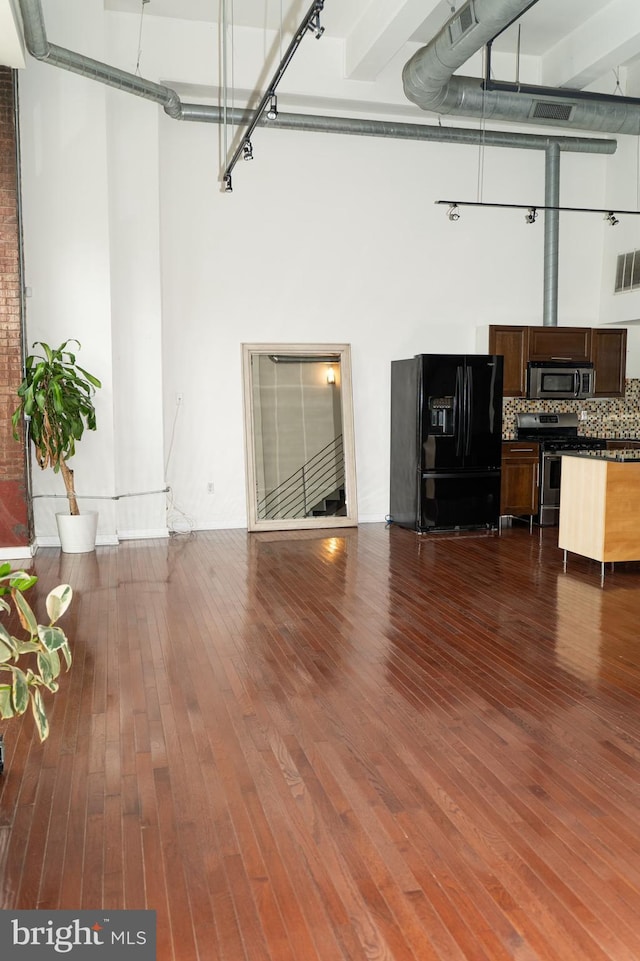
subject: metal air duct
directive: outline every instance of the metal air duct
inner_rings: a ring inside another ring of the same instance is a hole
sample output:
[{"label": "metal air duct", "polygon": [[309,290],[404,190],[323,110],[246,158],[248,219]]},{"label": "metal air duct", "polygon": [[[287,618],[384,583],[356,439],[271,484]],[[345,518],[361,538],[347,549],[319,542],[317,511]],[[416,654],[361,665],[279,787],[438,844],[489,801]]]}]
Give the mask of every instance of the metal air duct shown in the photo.
[{"label": "metal air duct", "polygon": [[174,90],[163,85],[154,83],[140,77],[67,49],[49,43],[47,39],[42,9],[40,0],[19,0],[27,49],[34,58],[62,68],[124,91],[162,104],[166,112],[177,120],[180,116],[180,99]]},{"label": "metal air duct", "polygon": [[[379,137],[542,150],[546,150],[550,142],[557,143],[561,151],[610,154],[616,151],[616,142],[611,140],[583,138],[555,137],[551,138],[543,135],[437,126],[398,122],[284,113],[279,111],[277,119],[271,120],[263,116],[258,123],[262,126],[320,132]],[[49,43],[40,0],[19,0],[27,48],[31,57],[160,104],[168,115],[175,119],[201,122],[222,123],[224,119],[223,110],[217,106],[183,103],[174,89],[158,84],[75,52]],[[226,112],[229,123],[240,124],[246,122],[248,114],[244,111],[234,109]]]},{"label": "metal air duct", "polygon": [[[563,137],[382,121],[283,113],[278,112],[276,120],[261,115],[257,125],[318,132],[541,150],[547,151],[547,174],[551,155],[554,178],[559,174],[558,161],[559,151],[611,154],[617,149],[613,140]],[[455,89],[460,78],[452,78],[453,71],[508,23],[538,0],[468,0],[434,41],[416,55],[405,67],[405,91],[409,77],[413,78],[424,96],[430,87],[431,93],[423,109],[439,110],[444,105],[447,91]],[[215,106],[183,103],[174,90],[48,42],[40,0],[19,0],[28,52],[35,58],[121,90],[161,104],[168,115],[174,119],[216,123],[243,124],[247,118],[246,112],[234,109],[226,112]],[[551,219],[545,237],[545,324],[557,324],[557,269],[558,217]],[[486,93],[480,94],[481,108],[468,114],[486,116]],[[468,98],[478,81],[466,80],[464,85]],[[453,46],[457,49],[455,56],[448,56]],[[513,116],[495,119],[520,119]],[[603,125],[596,129],[611,129]]]},{"label": "metal air duct", "polygon": [[638,135],[640,131],[640,100],[561,89],[505,84],[485,84],[481,79],[453,75],[467,60],[531,5],[531,0],[468,0],[429,43],[417,51],[403,69],[403,83],[406,97],[422,109],[442,114],[479,118],[488,121],[547,125],[612,133]]}]

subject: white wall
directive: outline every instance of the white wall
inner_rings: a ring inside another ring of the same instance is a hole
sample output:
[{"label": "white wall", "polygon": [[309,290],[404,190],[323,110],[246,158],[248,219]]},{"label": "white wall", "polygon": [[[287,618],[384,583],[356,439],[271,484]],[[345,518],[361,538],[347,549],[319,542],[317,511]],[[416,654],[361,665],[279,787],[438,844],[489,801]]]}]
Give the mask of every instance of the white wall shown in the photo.
[{"label": "white wall", "polygon": [[[119,536],[151,536],[166,533],[166,495],[161,493],[166,486],[164,467],[162,358],[162,328],[158,138],[159,111],[145,100],[109,90],[107,94],[108,180],[110,243],[115,441],[115,492],[124,497],[118,502],[117,528]],[[111,23],[110,59],[116,56],[124,37]]]},{"label": "white wall", "polygon": [[[627,376],[640,377],[640,290],[614,293],[617,256],[622,253],[640,249],[640,216],[625,216],[618,213],[619,224],[606,230],[601,285],[600,314],[602,322],[627,326],[628,332]],[[606,198],[604,206],[617,210],[640,210],[640,142],[637,137],[621,137],[615,154],[606,167]],[[640,97],[640,68],[636,66],[625,71],[627,84],[626,93],[630,96]]]},{"label": "white wall", "polygon": [[[35,287],[28,318],[30,335],[77,335],[84,343],[87,366],[105,379],[99,432],[77,456],[79,487],[118,493],[159,489],[168,481],[173,491],[170,523],[182,528],[245,526],[241,352],[242,342],[349,342],[352,349],[360,520],[381,520],[388,511],[389,362],[422,351],[476,351],[476,328],[492,323],[541,323],[542,313],[543,222],[526,226],[522,211],[464,208],[457,224],[449,221],[438,199],[544,203],[544,153],[259,129],[253,137],[255,161],[236,167],[232,196],[219,191],[222,129],[214,125],[172,121],[157,106],[30,60],[21,82],[27,282]],[[564,216],[561,223],[559,323],[592,324],[609,319],[600,292],[606,227],[598,216]],[[142,65],[145,76],[165,82],[215,87],[219,82],[217,35],[211,26],[149,17]],[[50,40],[88,52],[79,10],[89,22],[86,33],[109,37],[108,61],[134,70],[139,17],[103,13],[100,0],[55,0],[46,10]],[[561,204],[598,207],[604,202],[610,157],[565,153],[561,154]],[[287,91],[311,96],[314,67],[318,91],[341,93],[334,74],[341,50],[327,38],[301,45]],[[164,528],[164,496],[147,495],[114,503],[110,532],[148,535]],[[242,30],[235,46],[237,84],[251,90],[272,40]],[[408,117],[398,78],[385,73],[379,85],[366,85],[382,119],[388,119],[394,98],[400,118]],[[73,150],[64,144],[66,127],[75,131]],[[39,532],[47,533],[49,520],[38,514]],[[361,88],[351,83],[341,92],[348,98]],[[434,122],[416,110],[415,121]]]},{"label": "white wall", "polygon": [[[30,59],[26,70],[20,72],[19,79],[25,278],[30,294],[27,299],[27,336],[29,348],[34,340],[44,340],[56,346],[68,338],[77,338],[83,346],[77,361],[101,379],[104,386],[95,399],[99,432],[86,434],[71,465],[75,469],[77,493],[108,497],[114,490],[113,383],[111,353],[111,312],[105,88]],[[74,6],[74,18],[67,18],[62,0],[56,0],[47,6],[48,21],[53,35],[63,33],[68,46],[79,47],[96,57],[104,57],[101,0],[90,0]],[[67,511],[66,502],[46,495],[65,495],[61,476],[34,468],[34,509],[36,532],[44,543],[55,536],[55,510]],[[113,502],[82,498],[81,508],[100,509],[100,538],[114,540],[115,512]]]}]

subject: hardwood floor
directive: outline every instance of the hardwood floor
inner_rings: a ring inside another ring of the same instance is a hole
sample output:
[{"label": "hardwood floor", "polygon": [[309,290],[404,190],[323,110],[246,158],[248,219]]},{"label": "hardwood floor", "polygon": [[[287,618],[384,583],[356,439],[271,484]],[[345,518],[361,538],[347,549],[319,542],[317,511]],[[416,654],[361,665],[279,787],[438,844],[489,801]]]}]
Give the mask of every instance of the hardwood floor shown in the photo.
[{"label": "hardwood floor", "polygon": [[237,530],[123,544],[83,556],[40,550],[32,565],[40,580],[30,596],[35,605],[57,582],[71,582],[76,596],[64,622],[75,660],[51,709],[52,734],[43,746],[36,741],[31,717],[4,723],[7,762],[0,783],[0,908],[155,908],[160,961],[635,961],[640,957],[640,564],[618,565],[600,590],[600,565],[572,556],[565,574],[555,529],[506,528],[501,535],[417,535],[375,524],[352,530],[249,535]]}]

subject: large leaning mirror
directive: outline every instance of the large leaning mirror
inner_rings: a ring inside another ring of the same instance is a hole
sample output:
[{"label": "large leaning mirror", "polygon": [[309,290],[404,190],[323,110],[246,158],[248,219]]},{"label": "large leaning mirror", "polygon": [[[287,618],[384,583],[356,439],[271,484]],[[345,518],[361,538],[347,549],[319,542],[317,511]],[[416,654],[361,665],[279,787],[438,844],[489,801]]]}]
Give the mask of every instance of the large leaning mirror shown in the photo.
[{"label": "large leaning mirror", "polygon": [[349,345],[245,344],[243,350],[248,529],[252,531],[356,526],[357,518],[350,352]]}]

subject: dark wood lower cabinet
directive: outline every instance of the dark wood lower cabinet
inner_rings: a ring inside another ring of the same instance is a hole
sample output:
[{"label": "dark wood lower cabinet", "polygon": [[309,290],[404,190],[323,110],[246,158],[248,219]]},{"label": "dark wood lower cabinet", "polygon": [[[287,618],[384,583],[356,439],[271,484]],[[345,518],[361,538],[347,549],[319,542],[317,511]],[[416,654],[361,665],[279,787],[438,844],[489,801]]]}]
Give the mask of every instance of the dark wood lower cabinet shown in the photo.
[{"label": "dark wood lower cabinet", "polygon": [[635,450],[640,449],[640,441],[614,440],[607,440],[607,450]]},{"label": "dark wood lower cabinet", "polygon": [[501,479],[501,515],[528,516],[536,514],[538,507],[539,445],[535,443],[514,441],[503,443]]}]

